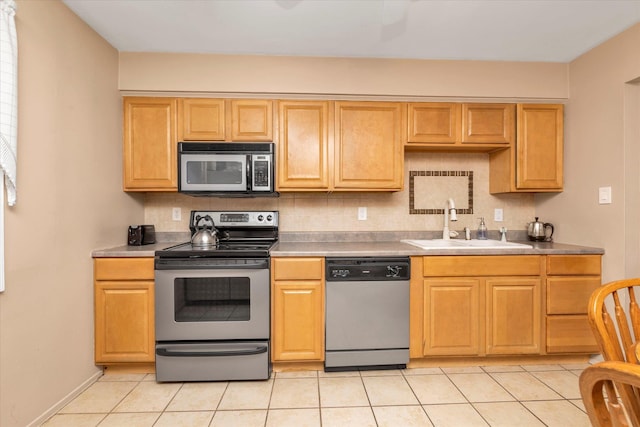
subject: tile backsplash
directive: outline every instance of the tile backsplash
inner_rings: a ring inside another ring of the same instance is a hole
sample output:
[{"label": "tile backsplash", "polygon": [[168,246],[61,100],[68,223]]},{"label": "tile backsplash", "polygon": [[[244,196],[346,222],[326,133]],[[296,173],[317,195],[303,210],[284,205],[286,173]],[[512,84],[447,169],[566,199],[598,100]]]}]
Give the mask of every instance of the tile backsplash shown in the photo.
[{"label": "tile backsplash", "polygon": [[[524,230],[527,223],[533,220],[535,210],[533,194],[489,194],[489,154],[414,153],[408,151],[405,155],[405,182],[403,191],[391,193],[283,193],[277,198],[221,198],[195,197],[174,193],[147,193],[145,197],[145,224],[154,224],[159,232],[188,231],[188,218],[191,210],[278,210],[280,214],[280,230],[284,232],[360,231],[432,231],[441,230],[443,226],[443,211],[446,200],[451,197],[462,212],[458,214],[458,221],[449,225],[452,230],[461,230],[466,226],[476,230],[479,217],[485,217],[488,228],[494,230],[504,227],[510,230]],[[416,213],[410,213],[410,171],[463,171],[467,174],[452,174],[414,183],[414,203],[426,205]],[[503,208],[504,222],[493,221],[495,208]],[[172,221],[172,210],[175,206],[182,209],[181,221]],[[367,220],[358,220],[358,207],[367,207]],[[473,214],[463,213],[471,202]],[[468,188],[469,171],[472,177],[472,188]],[[434,206],[441,199],[441,206]]]}]

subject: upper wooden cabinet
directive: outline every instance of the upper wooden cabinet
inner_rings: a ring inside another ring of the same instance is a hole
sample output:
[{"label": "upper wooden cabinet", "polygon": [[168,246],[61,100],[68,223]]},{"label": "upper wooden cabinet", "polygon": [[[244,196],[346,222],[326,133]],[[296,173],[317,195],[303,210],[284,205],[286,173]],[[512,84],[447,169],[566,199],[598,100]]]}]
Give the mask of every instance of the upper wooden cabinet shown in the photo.
[{"label": "upper wooden cabinet", "polygon": [[177,100],[173,98],[127,97],[123,103],[124,118],[123,123],[123,154],[124,174],[123,185],[125,191],[177,191],[177,134],[176,130]]},{"label": "upper wooden cabinet", "polygon": [[273,101],[269,100],[230,100],[230,116],[227,120],[229,124],[228,128],[227,139],[231,141],[273,141]]},{"label": "upper wooden cabinet", "polygon": [[179,141],[221,141],[225,140],[225,100],[221,99],[193,98],[178,99],[178,115],[179,137]]},{"label": "upper wooden cabinet", "polygon": [[514,104],[462,104],[462,131],[461,140],[462,144],[503,144],[500,146],[507,146],[514,141],[515,127],[515,113],[516,109]]},{"label": "upper wooden cabinet", "polygon": [[514,140],[515,128],[515,104],[445,103],[408,103],[408,132],[406,148],[413,149],[444,151],[489,151],[507,147]]},{"label": "upper wooden cabinet", "polygon": [[407,141],[410,143],[419,143],[436,144],[441,145],[446,144],[453,145],[460,142],[461,138],[461,104],[455,103],[410,103],[408,106],[408,136]]},{"label": "upper wooden cabinet", "polygon": [[517,104],[517,134],[515,146],[506,150],[490,153],[490,193],[523,192],[558,192],[563,190],[563,105],[555,104]]},{"label": "upper wooden cabinet", "polygon": [[397,191],[403,188],[404,156],[402,145],[402,133],[404,118],[401,103],[364,102],[294,101],[280,101],[278,108],[279,115],[278,170],[278,190],[282,192],[291,191]]},{"label": "upper wooden cabinet", "polygon": [[278,106],[279,130],[277,170],[277,178],[279,191],[306,190],[328,190],[330,181],[329,176],[329,119],[330,103],[326,101],[279,101]]},{"label": "upper wooden cabinet", "polygon": [[369,102],[345,102],[335,102],[334,178],[334,186],[336,190],[399,190],[403,189],[404,155],[402,142],[403,112],[402,103]]},{"label": "upper wooden cabinet", "polygon": [[273,100],[231,100],[200,98],[125,97],[123,103],[123,127],[124,131],[123,144],[124,148],[123,153],[124,174],[123,185],[125,191],[177,191],[177,142],[185,141],[273,141]]},{"label": "upper wooden cabinet", "polygon": [[239,99],[230,100],[203,98],[181,98],[179,102],[178,124],[179,128],[179,141],[273,141],[273,100]]}]

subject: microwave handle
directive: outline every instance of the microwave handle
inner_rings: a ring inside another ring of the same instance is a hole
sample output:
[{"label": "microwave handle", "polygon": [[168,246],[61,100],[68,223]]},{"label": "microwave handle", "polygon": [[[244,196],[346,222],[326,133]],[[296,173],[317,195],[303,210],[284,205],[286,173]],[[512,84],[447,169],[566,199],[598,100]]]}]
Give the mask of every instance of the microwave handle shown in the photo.
[{"label": "microwave handle", "polygon": [[252,171],[253,166],[252,163],[252,156],[251,154],[247,154],[246,169],[246,173],[247,191],[251,191],[253,186]]}]

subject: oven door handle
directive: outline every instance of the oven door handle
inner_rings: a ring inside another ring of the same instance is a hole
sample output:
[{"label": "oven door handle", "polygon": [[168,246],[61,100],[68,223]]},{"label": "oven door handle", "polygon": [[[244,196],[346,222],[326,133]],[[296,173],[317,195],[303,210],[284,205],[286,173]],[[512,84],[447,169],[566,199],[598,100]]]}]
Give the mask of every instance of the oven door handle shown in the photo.
[{"label": "oven door handle", "polygon": [[236,356],[243,356],[261,354],[267,352],[268,348],[267,346],[258,346],[258,347],[246,349],[239,349],[223,351],[174,351],[164,348],[157,348],[155,353],[159,356],[172,357],[203,357]]}]

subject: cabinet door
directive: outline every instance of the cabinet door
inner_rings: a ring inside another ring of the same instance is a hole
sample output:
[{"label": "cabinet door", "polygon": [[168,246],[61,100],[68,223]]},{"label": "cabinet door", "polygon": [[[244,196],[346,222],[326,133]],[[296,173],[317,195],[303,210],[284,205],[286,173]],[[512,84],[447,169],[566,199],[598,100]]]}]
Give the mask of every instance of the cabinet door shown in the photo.
[{"label": "cabinet door", "polygon": [[273,361],[313,360],[318,361],[324,360],[324,294],[322,281],[283,281],[274,283],[272,325]]},{"label": "cabinet door", "polygon": [[95,285],[95,363],[132,362],[155,362],[154,307],[154,281],[97,281]]},{"label": "cabinet door", "polygon": [[123,161],[124,165],[124,191],[158,191],[177,190],[177,142],[176,121],[177,101],[173,98],[160,98],[130,97],[124,99],[123,111],[124,143]]},{"label": "cabinet door", "polygon": [[563,106],[552,104],[518,104],[517,111],[517,118],[516,189],[554,189],[561,190],[563,185]]},{"label": "cabinet door", "polygon": [[231,141],[273,141],[273,101],[269,100],[231,100],[230,103],[231,116],[230,131],[227,135],[227,139]]},{"label": "cabinet door", "polygon": [[410,103],[408,106],[408,135],[407,142],[412,143],[451,144],[455,144],[460,141],[461,129],[461,105],[457,103]]},{"label": "cabinet door", "polygon": [[473,279],[453,279],[430,279],[424,281],[424,319],[423,332],[424,336],[423,351],[424,356],[437,355],[478,355],[480,351],[480,342],[483,326],[479,321],[483,304],[481,292],[481,281]]},{"label": "cabinet door", "polygon": [[486,329],[486,336],[487,354],[540,354],[541,328],[541,304],[540,300],[541,284],[541,279],[512,278],[486,279],[487,322]]},{"label": "cabinet door", "polygon": [[335,136],[334,185],[335,189],[352,190],[364,189],[373,190],[401,190],[403,186],[404,154],[402,143],[402,127],[403,119],[401,103],[367,102],[335,102]]},{"label": "cabinet door", "polygon": [[221,99],[191,98],[179,99],[178,108],[178,115],[179,137],[180,141],[223,141],[225,138],[225,101]]},{"label": "cabinet door", "polygon": [[504,144],[507,148],[510,143],[514,141],[515,133],[515,104],[462,104],[462,144],[482,143],[489,144]]},{"label": "cabinet door", "polygon": [[307,189],[329,190],[329,102],[323,101],[281,101],[278,103],[279,123],[278,159],[277,165],[278,171],[278,190],[283,191],[301,189]]}]

